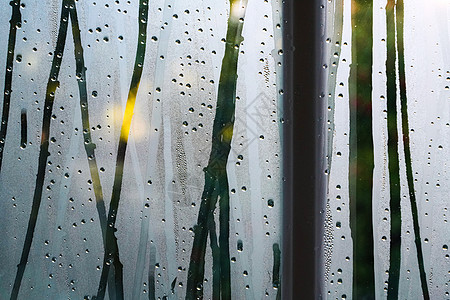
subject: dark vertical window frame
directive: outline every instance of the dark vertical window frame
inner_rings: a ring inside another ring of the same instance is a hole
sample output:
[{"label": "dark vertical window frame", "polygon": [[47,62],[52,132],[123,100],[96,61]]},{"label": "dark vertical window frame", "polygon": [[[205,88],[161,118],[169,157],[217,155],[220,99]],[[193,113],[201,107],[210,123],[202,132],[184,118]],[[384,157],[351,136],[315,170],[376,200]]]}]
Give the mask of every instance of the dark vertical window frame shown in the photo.
[{"label": "dark vertical window frame", "polygon": [[321,0],[286,0],[283,7],[284,27],[284,110],[285,125],[283,129],[284,165],[284,206],[283,213],[284,225],[283,284],[283,299],[316,299],[320,296],[321,280],[321,263],[320,250],[323,233],[322,226],[322,203],[326,193],[325,162],[325,142],[326,102],[324,90],[324,79],[325,71],[322,67],[323,51],[323,38],[325,14]]}]

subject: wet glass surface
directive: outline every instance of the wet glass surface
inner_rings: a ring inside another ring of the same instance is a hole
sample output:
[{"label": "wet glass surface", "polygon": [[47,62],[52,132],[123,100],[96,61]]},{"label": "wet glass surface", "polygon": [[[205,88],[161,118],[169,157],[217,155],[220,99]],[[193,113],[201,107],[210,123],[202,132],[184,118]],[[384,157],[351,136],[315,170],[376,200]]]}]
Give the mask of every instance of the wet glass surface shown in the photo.
[{"label": "wet glass surface", "polygon": [[323,63],[327,70],[328,122],[327,156],[328,194],[324,202],[322,262],[324,282],[321,294],[330,299],[412,299],[417,297],[427,299],[445,299],[449,297],[448,209],[450,190],[448,167],[450,132],[450,59],[449,18],[450,6],[447,1],[435,1],[424,3],[412,1],[389,1],[344,0],[330,2],[324,8],[327,12],[327,30],[324,41],[327,53]]},{"label": "wet glass surface", "polygon": [[2,1],[0,13],[0,62],[4,67],[0,72],[4,85],[0,139],[0,187],[1,267],[0,299],[196,299],[201,297],[219,299],[281,299],[281,193],[282,73],[282,38],[281,5],[280,1],[181,1],[167,0],[99,1],[49,0],[43,1]]}]

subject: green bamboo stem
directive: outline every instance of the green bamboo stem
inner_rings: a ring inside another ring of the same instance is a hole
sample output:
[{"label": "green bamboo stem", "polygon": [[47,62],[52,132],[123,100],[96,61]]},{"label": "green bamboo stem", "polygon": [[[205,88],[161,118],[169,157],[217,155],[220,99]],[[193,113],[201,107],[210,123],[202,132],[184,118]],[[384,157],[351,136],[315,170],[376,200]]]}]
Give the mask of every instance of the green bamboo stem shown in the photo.
[{"label": "green bamboo stem", "polygon": [[120,133],[117,155],[115,174],[106,230],[106,242],[105,249],[102,272],[99,284],[97,296],[93,298],[101,300],[104,299],[109,271],[112,264],[114,266],[115,274],[115,291],[117,299],[124,299],[123,282],[123,266],[120,261],[119,250],[115,233],[117,229],[115,227],[118,211],[122,186],[125,157],[133,114],[138,90],[142,74],[145,54],[147,35],[148,4],[147,0],[139,0],[139,12],[138,23],[139,29],[137,47],[134,67],[129,91]]},{"label": "green bamboo stem", "polygon": [[220,210],[219,217],[220,281],[220,294],[222,299],[231,299],[230,272],[229,236],[229,190],[226,166],[231,146],[235,116],[236,85],[237,79],[237,67],[240,45],[243,40],[241,35],[243,26],[247,0],[231,0],[226,40],[225,53],[223,58],[218,91],[216,114],[213,125],[212,142],[212,147],[208,164],[204,170],[205,174],[205,183],[201,201],[197,224],[194,228],[194,240],[188,274],[186,299],[203,299],[204,266],[209,219],[212,217],[218,201]]},{"label": "green bamboo stem", "polygon": [[396,52],[395,37],[396,33],[395,26],[395,1],[389,0],[386,5],[387,47],[386,73],[387,77],[387,117],[388,139],[388,159],[390,190],[390,246],[388,290],[387,299],[398,299],[400,267],[401,231],[400,188],[398,142],[397,119],[397,89],[396,66]]},{"label": "green bamboo stem", "polygon": [[350,72],[350,162],[349,178],[350,196],[350,215],[353,244],[353,299],[375,299],[374,256],[372,202],[374,158],[372,120],[372,65],[373,59],[372,54],[373,32],[373,0],[353,0],[352,5],[352,62]]},{"label": "green bamboo stem", "polygon": [[402,131],[404,147],[407,180],[411,206],[416,247],[420,278],[424,300],[429,300],[430,298],[424,264],[423,254],[418,215],[418,211],[414,187],[414,179],[413,177],[410,144],[409,139],[409,126],[407,105],[406,84],[405,64],[404,57],[404,33],[403,29],[404,13],[404,4],[403,0],[397,0],[396,7],[396,22],[397,38],[398,60],[399,71],[400,93],[402,124]]},{"label": "green bamboo stem", "polygon": [[43,187],[48,156],[50,156],[49,149],[50,124],[56,90],[59,85],[58,78],[66,40],[69,14],[69,0],[63,0],[59,31],[58,32],[57,43],[53,57],[50,73],[47,84],[42,125],[41,142],[38,161],[38,167],[31,211],[28,223],[24,244],[20,261],[17,267],[17,271],[10,299],[13,300],[17,299],[30,252],[42,197]]},{"label": "green bamboo stem", "polygon": [[404,146],[406,173],[410,201],[411,205],[412,215],[420,278],[423,296],[425,300],[430,299],[424,265],[419,223],[412,170],[411,154],[409,140],[409,125],[407,107],[406,81],[404,55],[403,32],[403,21],[404,17],[403,4],[402,0],[393,1],[389,0],[386,7],[387,33],[387,59],[386,63],[387,79],[388,130],[388,148],[389,160],[390,194],[391,231],[390,244],[390,261],[387,299],[398,299],[399,295],[399,289],[401,254],[401,208],[399,155],[398,150],[399,135],[397,125],[397,82],[396,57],[398,60],[398,68],[401,111],[402,135]]},{"label": "green bamboo stem", "polygon": [[12,12],[10,21],[10,25],[8,43],[8,47],[6,61],[6,67],[4,89],[4,93],[2,111],[2,116],[0,126],[0,171],[1,173],[7,131],[9,116],[11,95],[12,91],[12,81],[14,61],[15,53],[15,49],[17,29],[21,27],[21,23],[20,0],[15,0],[10,2],[10,4],[12,7]]}]

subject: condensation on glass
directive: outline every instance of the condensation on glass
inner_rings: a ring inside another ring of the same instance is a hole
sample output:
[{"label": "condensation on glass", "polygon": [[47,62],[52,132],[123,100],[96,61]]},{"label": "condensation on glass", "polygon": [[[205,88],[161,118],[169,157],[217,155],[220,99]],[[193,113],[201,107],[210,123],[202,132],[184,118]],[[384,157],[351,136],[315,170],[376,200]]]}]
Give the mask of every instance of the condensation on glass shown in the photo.
[{"label": "condensation on glass", "polygon": [[321,296],[329,299],[448,299],[450,276],[448,208],[450,195],[450,176],[449,172],[450,140],[450,2],[442,0],[427,1],[379,0],[374,1],[354,0],[332,0],[323,7],[327,20],[327,28],[324,35],[325,54],[322,62],[327,74],[325,87],[328,126],[327,139],[327,197],[323,202],[321,262],[322,270]]},{"label": "condensation on glass", "polygon": [[[281,299],[281,193],[282,73],[282,30],[281,1],[254,0],[195,1],[175,0],[85,1],[63,0],[29,1],[2,1],[0,13],[0,77],[4,85],[0,148],[0,190],[1,266],[0,299],[211,299]],[[432,146],[442,143],[444,156],[446,145],[437,138]],[[440,126],[443,116],[431,129]]]}]

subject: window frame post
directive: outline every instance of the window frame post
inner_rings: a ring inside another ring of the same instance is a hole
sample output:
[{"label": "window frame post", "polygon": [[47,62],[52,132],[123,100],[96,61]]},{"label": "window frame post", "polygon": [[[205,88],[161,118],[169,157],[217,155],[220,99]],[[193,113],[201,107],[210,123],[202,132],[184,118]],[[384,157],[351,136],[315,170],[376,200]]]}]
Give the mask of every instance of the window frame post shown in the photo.
[{"label": "window frame post", "polygon": [[323,39],[325,14],[322,0],[286,0],[283,5],[284,33],[283,45],[284,51],[284,101],[283,105],[285,124],[283,130],[284,172],[283,243],[284,247],[283,262],[282,299],[318,299],[321,295],[321,243],[323,235],[322,215],[323,200],[326,196],[325,158],[326,110],[326,101],[323,90],[325,73],[321,63],[324,51]]}]

